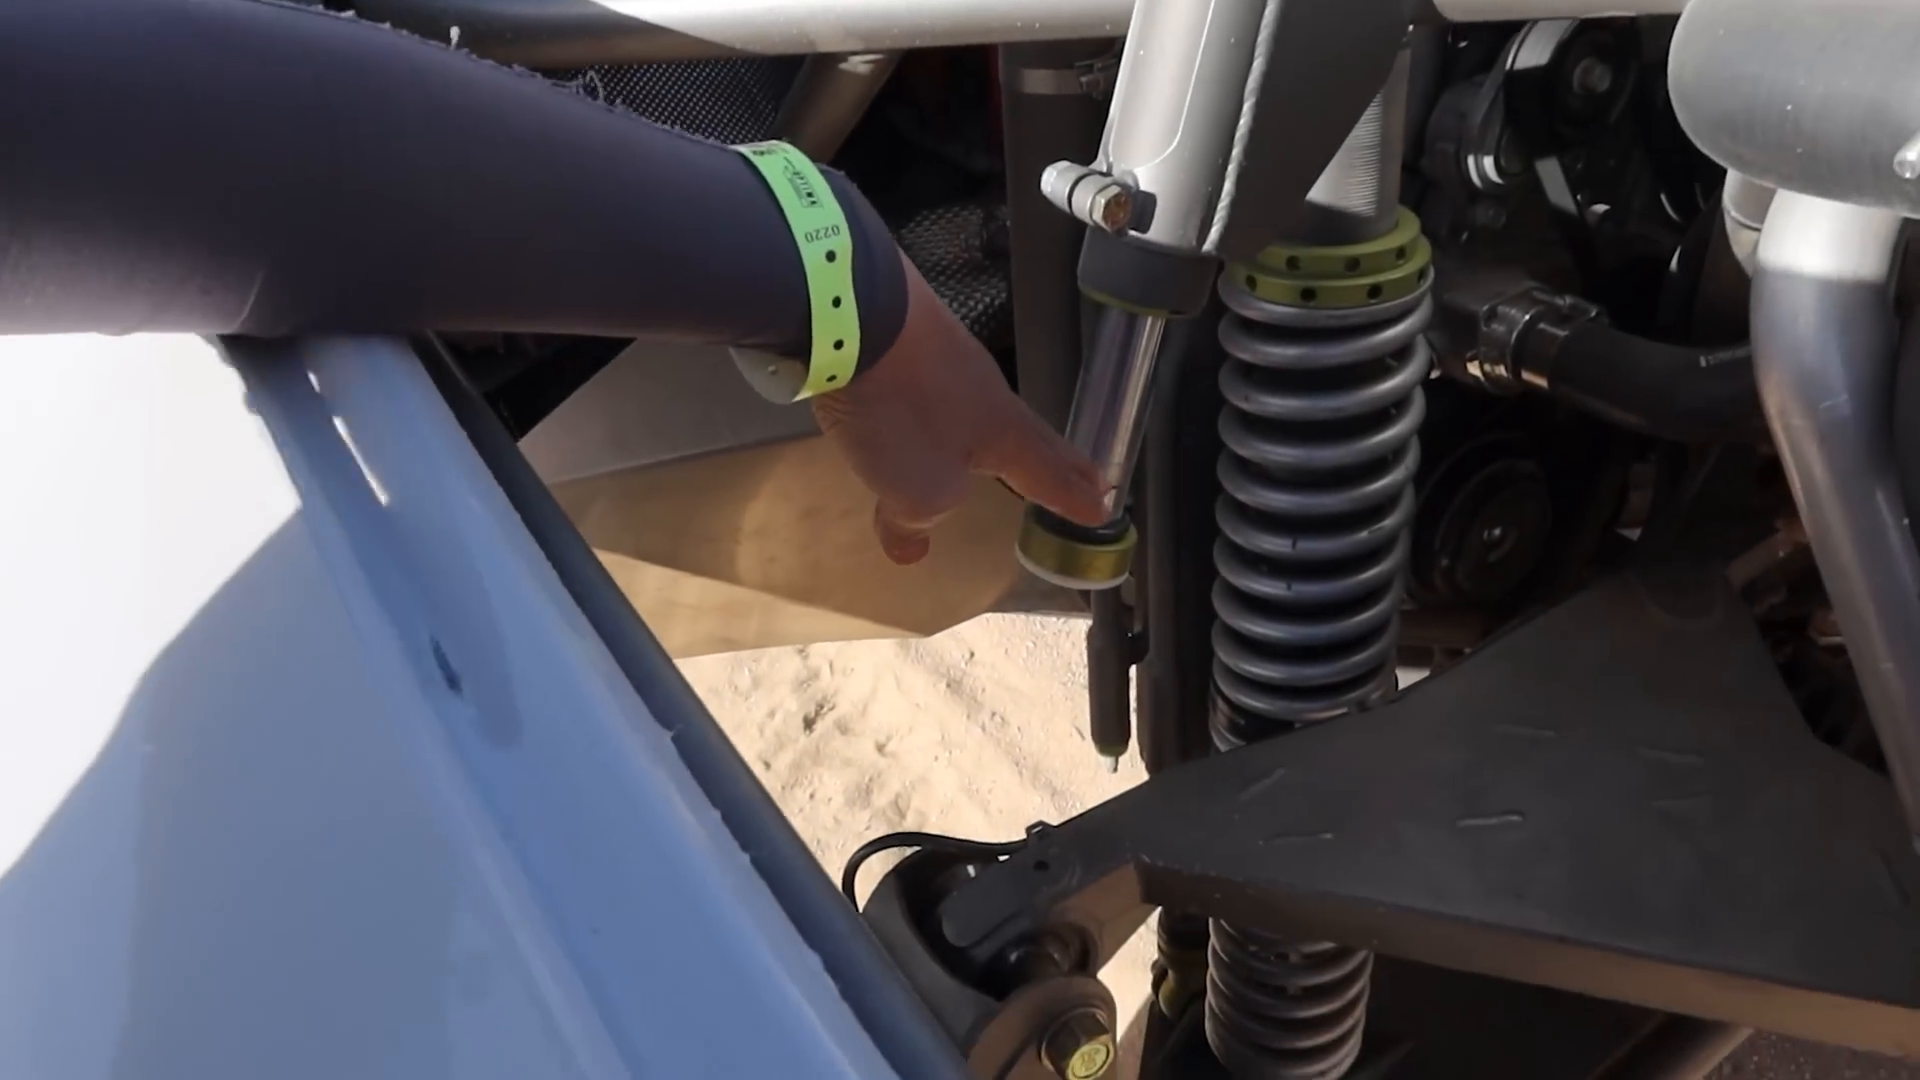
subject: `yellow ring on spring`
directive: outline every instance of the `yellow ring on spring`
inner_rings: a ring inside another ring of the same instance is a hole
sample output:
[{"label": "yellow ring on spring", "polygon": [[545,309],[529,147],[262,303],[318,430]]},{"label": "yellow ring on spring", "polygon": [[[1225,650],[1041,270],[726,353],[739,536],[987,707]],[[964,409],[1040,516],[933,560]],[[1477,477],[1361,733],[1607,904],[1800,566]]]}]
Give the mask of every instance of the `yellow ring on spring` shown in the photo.
[{"label": "yellow ring on spring", "polygon": [[1433,254],[1431,243],[1422,235],[1418,216],[1401,207],[1394,228],[1381,237],[1358,244],[1306,248],[1279,244],[1266,248],[1251,263],[1231,265],[1226,272],[1258,299],[1289,306],[1315,308],[1356,308],[1389,303],[1414,295],[1429,279]]}]

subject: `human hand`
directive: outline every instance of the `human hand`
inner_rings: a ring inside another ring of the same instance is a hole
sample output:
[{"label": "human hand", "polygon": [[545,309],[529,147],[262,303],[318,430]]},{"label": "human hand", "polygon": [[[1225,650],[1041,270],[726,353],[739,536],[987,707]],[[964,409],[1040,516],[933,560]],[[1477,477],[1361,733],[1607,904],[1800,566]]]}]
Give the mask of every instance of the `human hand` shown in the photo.
[{"label": "human hand", "polygon": [[811,399],[818,424],[877,500],[873,526],[888,558],[902,566],[920,561],[930,549],[929,530],[966,500],[972,474],[994,475],[1020,495],[1069,520],[1090,526],[1105,523],[1105,486],[1095,465],[1027,407],[1007,384],[993,358],[938,298],[905,256],[909,310],[896,343],[848,387]]}]

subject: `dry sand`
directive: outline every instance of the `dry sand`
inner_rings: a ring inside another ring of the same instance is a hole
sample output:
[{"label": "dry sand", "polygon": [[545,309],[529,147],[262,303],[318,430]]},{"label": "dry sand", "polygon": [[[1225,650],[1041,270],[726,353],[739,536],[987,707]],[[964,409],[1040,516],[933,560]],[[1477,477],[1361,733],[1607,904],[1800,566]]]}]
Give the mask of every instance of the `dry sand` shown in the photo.
[{"label": "dry sand", "polygon": [[[1085,622],[1053,617],[990,615],[928,639],[835,643],[698,658],[680,663],[687,677],[836,881],[852,849],[875,836],[898,830],[926,830],[986,841],[1018,838],[1035,821],[1060,822],[1143,780],[1138,756],[1130,753],[1110,775],[1086,736]],[[1103,973],[1125,1019],[1146,999],[1152,935],[1142,932]],[[862,878],[868,888],[885,862],[877,858]]]}]

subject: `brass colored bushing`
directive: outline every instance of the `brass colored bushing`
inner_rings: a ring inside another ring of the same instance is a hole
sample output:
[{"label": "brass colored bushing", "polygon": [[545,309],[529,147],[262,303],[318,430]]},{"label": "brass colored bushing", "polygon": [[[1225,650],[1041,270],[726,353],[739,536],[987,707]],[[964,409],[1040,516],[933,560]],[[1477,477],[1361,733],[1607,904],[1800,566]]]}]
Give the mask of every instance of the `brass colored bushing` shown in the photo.
[{"label": "brass colored bushing", "polygon": [[1047,582],[1075,591],[1094,591],[1116,587],[1128,577],[1138,534],[1125,516],[1100,529],[1087,529],[1062,520],[1044,510],[1028,506],[1016,544],[1016,556],[1026,569]]}]

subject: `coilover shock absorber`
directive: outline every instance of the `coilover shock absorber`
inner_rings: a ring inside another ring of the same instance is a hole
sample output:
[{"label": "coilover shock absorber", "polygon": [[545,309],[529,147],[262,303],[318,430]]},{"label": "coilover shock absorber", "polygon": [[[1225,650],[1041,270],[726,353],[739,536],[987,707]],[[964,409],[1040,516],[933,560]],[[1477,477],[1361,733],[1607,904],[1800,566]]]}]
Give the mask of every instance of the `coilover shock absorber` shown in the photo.
[{"label": "coilover shock absorber", "polygon": [[[1414,214],[1398,207],[1399,123],[1404,62],[1318,186],[1303,230],[1311,242],[1275,245],[1251,264],[1228,268],[1218,288],[1230,311],[1219,330],[1227,358],[1220,377],[1224,400],[1217,522],[1212,732],[1222,751],[1338,716],[1392,693],[1400,607],[1409,555],[1423,383],[1432,359],[1422,336],[1430,317],[1431,251]],[[1331,1080],[1347,1073],[1360,1053],[1372,957],[1366,952],[1330,943],[1294,939],[1216,922],[1211,929],[1206,1027],[1215,1054],[1237,1080]]]}]

